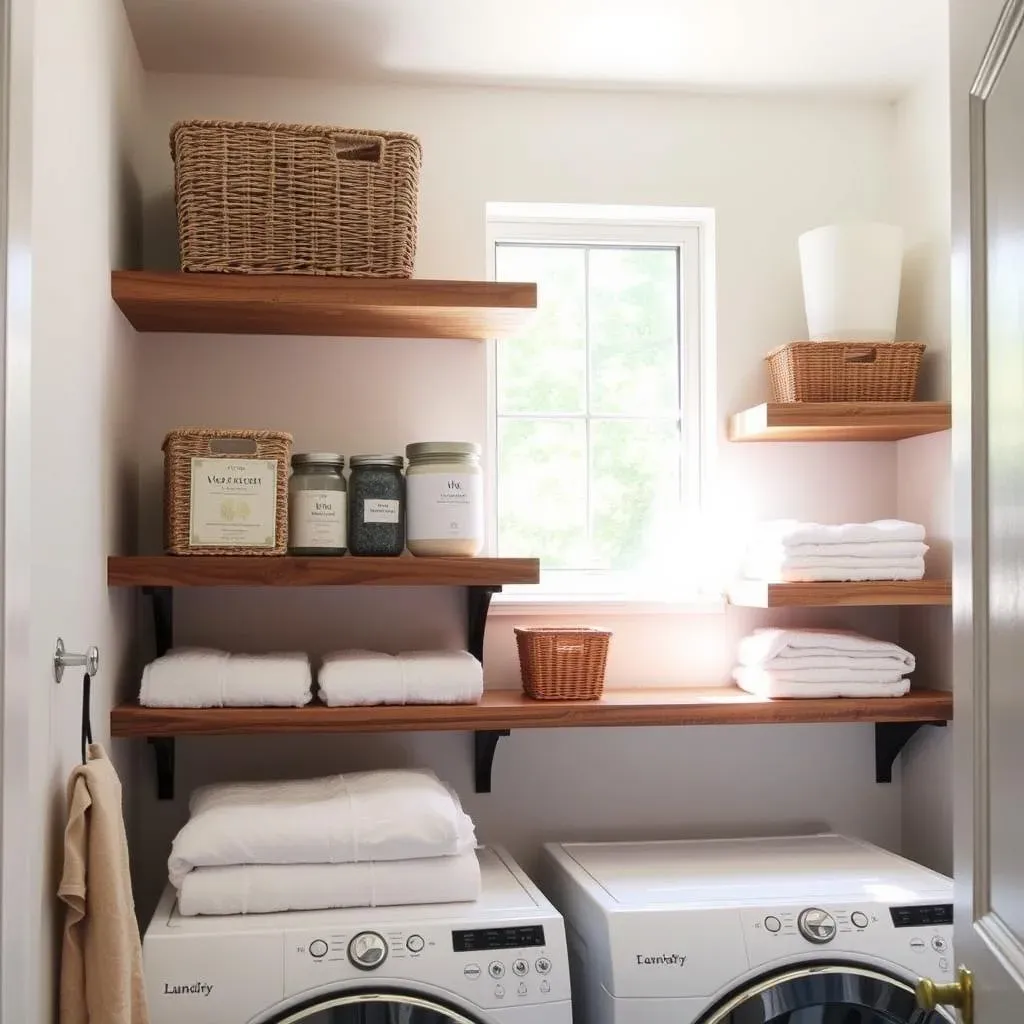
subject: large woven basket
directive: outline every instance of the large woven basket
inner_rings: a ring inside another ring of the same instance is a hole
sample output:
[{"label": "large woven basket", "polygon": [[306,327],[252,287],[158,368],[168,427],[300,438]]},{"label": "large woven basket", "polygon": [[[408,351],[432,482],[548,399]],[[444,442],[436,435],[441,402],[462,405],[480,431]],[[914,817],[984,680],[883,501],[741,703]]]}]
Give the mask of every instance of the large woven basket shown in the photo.
[{"label": "large woven basket", "polygon": [[[170,555],[284,555],[287,549],[288,505],[288,483],[292,442],[291,434],[269,431],[184,428],[168,432],[163,444],[164,458],[164,548]],[[256,459],[277,462],[275,497],[275,525],[272,546],[197,546],[192,543],[191,526],[192,460],[196,458],[209,459]]]},{"label": "large woven basket", "polygon": [[176,123],[171,130],[181,265],[185,271],[261,274],[286,273],[381,278],[412,277],[418,229],[418,196],[421,149],[416,137],[402,133],[269,123],[192,120]]},{"label": "large woven basket", "polygon": [[921,360],[926,346],[918,343],[792,342],[772,350],[766,357],[773,401],[781,403],[842,401],[853,402],[914,401]]},{"label": "large woven basket", "polygon": [[599,698],[603,691],[606,662],[611,632],[588,627],[546,628],[527,628],[515,627],[524,692],[532,698],[543,700],[591,700]]}]

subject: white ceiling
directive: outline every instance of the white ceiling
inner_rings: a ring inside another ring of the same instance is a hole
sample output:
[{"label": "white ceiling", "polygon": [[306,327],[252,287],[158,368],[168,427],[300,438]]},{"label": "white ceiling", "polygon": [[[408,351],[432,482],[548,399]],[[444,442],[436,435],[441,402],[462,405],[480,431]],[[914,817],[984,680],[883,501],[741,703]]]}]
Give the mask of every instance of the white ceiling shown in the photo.
[{"label": "white ceiling", "polygon": [[895,97],[925,73],[931,63],[944,58],[946,0],[124,0],[144,64],[150,70],[320,78],[364,82],[419,82],[678,89],[701,91],[822,91]]}]

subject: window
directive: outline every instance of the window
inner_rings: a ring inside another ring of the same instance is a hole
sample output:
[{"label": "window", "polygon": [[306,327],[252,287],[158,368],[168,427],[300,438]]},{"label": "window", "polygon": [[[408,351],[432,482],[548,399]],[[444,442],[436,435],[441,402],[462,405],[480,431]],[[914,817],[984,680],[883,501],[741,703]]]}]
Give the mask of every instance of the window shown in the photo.
[{"label": "window", "polygon": [[524,330],[495,344],[492,365],[493,548],[502,556],[533,555],[542,558],[542,589],[549,595],[651,596],[695,589],[694,580],[679,577],[685,558],[686,525],[699,509],[702,474],[703,370],[709,368],[705,263],[712,243],[709,211],[606,207],[543,207],[495,203],[488,207],[489,253],[494,279],[538,283],[538,314]]}]

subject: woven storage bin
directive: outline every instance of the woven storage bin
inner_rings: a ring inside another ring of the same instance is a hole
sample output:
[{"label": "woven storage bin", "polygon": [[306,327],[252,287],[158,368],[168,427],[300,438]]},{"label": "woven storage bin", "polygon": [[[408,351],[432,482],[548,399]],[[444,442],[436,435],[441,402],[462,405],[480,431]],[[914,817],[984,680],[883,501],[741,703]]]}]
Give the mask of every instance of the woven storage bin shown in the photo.
[{"label": "woven storage bin", "polygon": [[[286,433],[268,431],[185,428],[169,432],[163,443],[164,461],[164,541],[166,553],[178,555],[284,555],[287,549],[288,490],[292,437]],[[274,460],[277,464],[275,503],[274,547],[210,546],[192,546],[190,537],[192,465],[193,458],[214,459],[245,459]]]},{"label": "woven storage bin", "polygon": [[516,628],[515,630],[524,690],[529,697],[542,700],[590,700],[599,698],[603,691],[607,655],[611,632],[589,627],[546,628]]},{"label": "woven storage bin", "polygon": [[411,278],[417,244],[420,144],[413,135],[326,127],[248,122],[194,120],[175,123],[171,132],[181,265],[185,271],[261,274],[286,273],[378,278]]},{"label": "woven storage bin", "polygon": [[842,401],[855,402],[914,401],[921,358],[927,346],[917,343],[792,342],[772,350],[766,357],[771,385],[772,401],[781,403]]}]

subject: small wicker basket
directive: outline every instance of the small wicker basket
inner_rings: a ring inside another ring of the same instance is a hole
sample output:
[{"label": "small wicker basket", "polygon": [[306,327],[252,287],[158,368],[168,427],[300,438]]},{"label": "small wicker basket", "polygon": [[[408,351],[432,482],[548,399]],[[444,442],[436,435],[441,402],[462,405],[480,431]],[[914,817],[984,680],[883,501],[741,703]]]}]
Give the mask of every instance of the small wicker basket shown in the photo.
[{"label": "small wicker basket", "polygon": [[416,137],[404,133],[354,130],[321,126],[190,119],[173,125],[171,134],[181,265],[185,271],[260,274],[288,273],[378,278],[409,278],[413,274],[417,240],[421,147]]},{"label": "small wicker basket", "polygon": [[[288,484],[292,439],[291,434],[269,431],[184,428],[168,432],[163,444],[164,460],[164,540],[166,553],[178,555],[282,555],[287,551],[288,505]],[[191,531],[193,459],[250,459],[276,463],[274,527],[270,544],[258,546],[221,546],[194,543]]]},{"label": "small wicker basket", "polygon": [[524,692],[532,698],[542,700],[595,700],[603,693],[606,662],[611,632],[589,627],[544,628],[527,628],[515,627]]},{"label": "small wicker basket", "polygon": [[772,350],[766,357],[773,401],[778,403],[843,401],[861,402],[914,401],[919,370],[926,345],[918,343],[792,342]]}]

